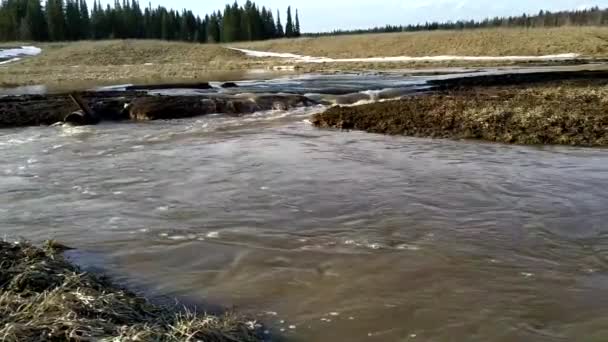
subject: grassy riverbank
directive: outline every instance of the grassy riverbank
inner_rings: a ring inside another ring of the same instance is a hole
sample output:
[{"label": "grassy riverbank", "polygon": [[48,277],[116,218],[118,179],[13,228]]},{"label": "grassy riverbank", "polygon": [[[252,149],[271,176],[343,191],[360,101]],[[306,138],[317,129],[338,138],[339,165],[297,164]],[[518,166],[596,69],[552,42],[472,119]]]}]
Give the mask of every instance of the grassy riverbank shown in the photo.
[{"label": "grassy riverbank", "polygon": [[262,62],[253,60],[236,51],[227,49],[219,45],[186,43],[146,40],[112,40],[110,41],[92,41],[68,43],[27,43],[41,47],[43,51],[40,55],[14,63],[0,66],[0,86],[38,84],[54,84],[91,81],[106,84],[128,81],[193,80],[207,79],[210,73],[218,71],[239,71],[258,68]]},{"label": "grassy riverbank", "polygon": [[81,272],[78,268],[68,262],[60,255],[56,245],[50,244],[42,249],[25,244],[14,244],[0,241],[0,326],[0,336],[3,341],[11,342],[26,341],[168,341],[260,341],[251,325],[238,316],[228,314],[221,317],[202,314],[180,312],[170,308],[155,306],[134,294],[114,286],[105,278]]},{"label": "grassy riverbank", "polygon": [[276,40],[236,44],[240,47],[263,51],[284,52],[313,56],[320,56],[334,58],[364,58],[381,56],[407,56],[416,57],[445,55],[468,56],[533,56],[576,53],[589,57],[608,57],[608,27],[562,27],[560,28],[543,28],[527,29],[523,28],[497,29],[483,29],[451,31],[414,32],[371,34]]},{"label": "grassy riverbank", "polygon": [[[89,81],[101,83],[115,83],[127,81],[192,80],[205,80],[213,72],[242,72],[253,69],[295,68],[302,72],[366,70],[460,66],[472,67],[523,64],[531,63],[508,61],[475,62],[465,61],[401,62],[389,63],[367,62],[308,64],[273,58],[253,58],[226,48],[230,46],[266,51],[285,52],[321,57],[342,58],[360,58],[390,56],[410,56],[415,57],[441,55],[475,56],[546,55],[569,53],[578,53],[584,58],[608,59],[608,27],[564,27],[559,28],[515,29],[491,29],[362,35],[273,40],[225,45],[199,44],[146,40],[129,40],[91,41],[67,43],[25,43],[41,47],[43,51],[41,55],[14,63],[0,66],[0,86],[38,84],[52,84]],[[3,43],[4,46],[14,46],[20,43]]]},{"label": "grassy riverbank", "polygon": [[334,107],[314,117],[313,122],[316,127],[362,130],[373,133],[439,138],[478,139],[496,142],[522,144],[555,144],[589,146],[608,146],[608,81],[587,81],[583,80],[557,84],[536,85],[523,88],[519,86],[504,87],[474,88],[412,97],[403,100],[378,103],[352,107]]}]

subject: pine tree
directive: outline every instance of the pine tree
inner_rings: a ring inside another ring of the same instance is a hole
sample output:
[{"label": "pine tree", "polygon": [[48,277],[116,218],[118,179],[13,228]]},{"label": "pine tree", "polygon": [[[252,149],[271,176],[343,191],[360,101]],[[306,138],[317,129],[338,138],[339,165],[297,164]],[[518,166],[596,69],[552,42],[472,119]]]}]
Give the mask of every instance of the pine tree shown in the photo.
[{"label": "pine tree", "polygon": [[276,38],[282,38],[285,36],[285,32],[284,32],[280,17],[280,14],[278,10],[277,12],[277,16],[276,33]]},{"label": "pine tree", "polygon": [[294,37],[294,27],[292,18],[291,13],[291,6],[289,6],[287,10],[287,20],[285,28],[285,36],[288,38],[290,38]]}]

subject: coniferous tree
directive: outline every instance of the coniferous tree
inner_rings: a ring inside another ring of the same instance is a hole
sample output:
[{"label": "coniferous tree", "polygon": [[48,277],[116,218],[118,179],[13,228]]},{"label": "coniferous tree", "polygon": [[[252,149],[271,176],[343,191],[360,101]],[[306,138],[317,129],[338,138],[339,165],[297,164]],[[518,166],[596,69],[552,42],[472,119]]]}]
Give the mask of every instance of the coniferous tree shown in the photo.
[{"label": "coniferous tree", "polygon": [[279,11],[277,11],[277,20],[276,29],[277,35],[276,33],[276,38],[283,38],[285,35],[285,33],[281,22],[280,15]]},{"label": "coniferous tree", "polygon": [[161,16],[161,34],[160,38],[164,40],[169,40],[171,37],[170,31],[171,29],[171,22],[170,13],[166,11],[162,11]]},{"label": "coniferous tree", "polygon": [[294,32],[294,37],[300,37],[301,35],[300,27],[299,16],[298,10],[296,9],[295,23]]},{"label": "coniferous tree", "polygon": [[207,42],[212,43],[217,43],[221,41],[220,24],[221,19],[219,13],[219,11],[216,15],[215,12],[210,18],[208,22],[207,29]]},{"label": "coniferous tree", "polygon": [[[102,6],[100,0],[94,0],[89,10],[87,0],[45,0],[45,6],[41,6],[40,0],[0,0],[0,41],[19,40],[59,41],[64,40],[130,38],[162,39],[204,43],[209,42],[231,42],[245,40],[257,40],[284,37],[285,33],[278,14],[276,23],[271,10],[264,7],[259,7],[251,0],[247,0],[242,7],[236,1],[224,9],[223,13],[217,11],[203,18],[186,9],[179,11],[162,7],[152,8],[151,4],[142,9],[137,0],[114,0],[113,4]],[[299,19],[297,11],[295,27],[289,7],[288,18],[291,37],[298,33]]]},{"label": "coniferous tree", "polygon": [[263,35],[262,39],[266,39],[275,38],[277,35],[277,31],[273,16],[271,10],[266,10],[266,8],[262,6],[261,18],[262,16],[263,28]]},{"label": "coniferous tree", "polygon": [[67,0],[65,10],[66,35],[66,39],[71,40],[76,40],[80,39],[80,30],[81,26],[80,19],[80,10],[78,7],[78,3],[74,0]]},{"label": "coniferous tree", "polygon": [[31,39],[37,41],[43,41],[48,39],[48,28],[46,20],[41,4],[39,0],[27,0],[27,4],[25,21],[26,21],[30,31]]},{"label": "coniferous tree", "polygon": [[285,27],[285,35],[287,38],[291,38],[294,37],[294,27],[292,18],[291,13],[291,7],[289,6],[287,10],[287,19]]},{"label": "coniferous tree", "polygon": [[64,11],[63,0],[47,0],[45,8],[48,27],[49,36],[52,41],[61,41],[66,39],[65,31],[66,29],[66,24],[64,15]]},{"label": "coniferous tree", "polygon": [[79,0],[80,18],[81,29],[80,27],[81,35],[81,39],[90,39],[91,37],[91,27],[90,29],[91,24],[89,11],[88,6],[86,2],[86,0]]}]

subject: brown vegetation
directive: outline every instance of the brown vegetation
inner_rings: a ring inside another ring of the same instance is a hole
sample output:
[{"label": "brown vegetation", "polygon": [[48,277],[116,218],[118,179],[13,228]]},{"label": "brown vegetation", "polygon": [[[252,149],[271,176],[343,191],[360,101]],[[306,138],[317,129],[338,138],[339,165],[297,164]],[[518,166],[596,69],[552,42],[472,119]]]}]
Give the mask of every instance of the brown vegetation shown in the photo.
[{"label": "brown vegetation", "polygon": [[0,340],[9,342],[32,341],[194,341],[260,341],[254,326],[233,314],[218,316],[183,312],[172,308],[157,306],[134,294],[114,286],[105,278],[82,272],[63,258],[58,252],[63,246],[50,243],[43,250],[24,243],[14,244],[0,241]]},{"label": "brown vegetation", "polygon": [[113,40],[109,41],[86,41],[70,43],[46,43],[34,44],[42,48],[42,53],[38,56],[26,58],[21,61],[0,66],[0,86],[31,84],[55,84],[69,82],[96,81],[103,84],[120,82],[147,81],[157,82],[161,80],[206,80],[210,72],[244,70],[258,67],[264,62],[250,59],[242,54],[219,45],[143,40]]},{"label": "brown vegetation", "polygon": [[368,132],[423,137],[468,139],[480,139],[497,142],[523,144],[557,144],[591,146],[608,146],[608,86],[606,81],[574,82],[566,84],[555,84],[524,88],[509,87],[501,88],[477,88],[411,97],[403,100],[377,103],[353,107],[334,107],[314,117],[313,124],[318,127],[363,130]]},{"label": "brown vegetation", "polygon": [[401,33],[367,34],[360,35],[276,40],[236,44],[240,47],[264,51],[285,52],[313,56],[337,58],[364,58],[382,56],[408,56],[415,57],[441,55],[480,56],[503,56],[524,55],[531,56],[576,53],[589,57],[608,57],[608,27],[562,27],[560,28],[538,28],[530,29],[520,28],[463,30]]},{"label": "brown vegetation", "polygon": [[[226,45],[200,44],[146,40],[112,40],[108,41],[87,41],[72,43],[34,43],[44,49],[41,55],[14,63],[0,66],[0,86],[32,84],[56,84],[70,82],[94,81],[98,83],[139,82],[166,80],[208,80],[210,73],[221,71],[245,71],[251,69],[272,69],[294,63],[283,59],[246,57],[243,53],[228,49]],[[360,58],[384,56],[407,56],[460,55],[475,56],[544,55],[568,53],[579,53],[585,58],[603,59],[608,58],[608,27],[562,27],[525,29],[521,28],[374,34],[274,40],[233,44],[229,46],[267,51],[296,53],[302,55],[337,58]],[[496,62],[454,61],[414,62],[381,63],[365,62],[312,64],[298,63],[294,66],[302,72],[395,69],[413,67],[462,66],[471,67],[538,63],[503,61]]]}]

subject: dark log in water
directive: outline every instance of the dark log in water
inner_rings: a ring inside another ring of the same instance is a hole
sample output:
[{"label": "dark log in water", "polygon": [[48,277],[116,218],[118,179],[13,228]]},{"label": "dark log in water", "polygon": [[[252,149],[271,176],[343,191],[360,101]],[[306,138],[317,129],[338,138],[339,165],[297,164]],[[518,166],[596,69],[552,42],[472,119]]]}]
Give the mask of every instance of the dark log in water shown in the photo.
[{"label": "dark log in water", "polygon": [[171,89],[200,89],[204,90],[214,88],[207,82],[203,82],[201,83],[173,83],[163,84],[141,85],[134,85],[125,87],[126,90],[148,90]]},{"label": "dark log in water", "polygon": [[221,85],[221,88],[236,88],[239,86],[236,83],[232,82],[226,82]]},{"label": "dark log in water", "polygon": [[[75,120],[75,112],[82,109],[71,99],[69,94],[59,94],[55,95],[32,95],[0,97],[0,128],[45,125],[50,125],[59,122],[63,122],[66,117],[71,121],[70,114]],[[125,110],[125,106],[136,98],[146,95],[145,93],[129,91],[131,92],[83,92],[78,94],[94,113],[98,120],[121,120],[128,119],[128,114]],[[90,120],[83,119],[83,124],[95,123]]]},{"label": "dark log in water", "polygon": [[315,105],[317,102],[300,95],[285,94],[281,95],[264,94],[258,95],[227,95],[219,94],[195,96],[166,96],[150,95],[144,92],[129,91],[123,92],[83,92],[74,97],[70,95],[41,95],[13,96],[0,98],[0,128],[42,125],[49,125],[59,122],[65,122],[78,125],[94,124],[100,121],[176,119],[216,113],[234,115],[248,114],[264,110],[285,110],[297,107]]}]

